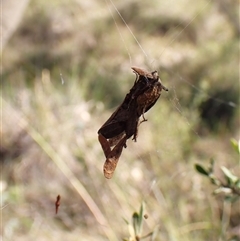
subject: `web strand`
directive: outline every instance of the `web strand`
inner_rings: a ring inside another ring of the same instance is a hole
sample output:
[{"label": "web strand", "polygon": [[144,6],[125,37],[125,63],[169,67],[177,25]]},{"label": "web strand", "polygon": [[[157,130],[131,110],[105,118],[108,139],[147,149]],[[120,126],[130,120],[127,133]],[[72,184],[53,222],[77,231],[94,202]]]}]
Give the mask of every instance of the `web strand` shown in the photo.
[{"label": "web strand", "polygon": [[[132,66],[132,60],[130,52],[125,40],[121,32],[115,19],[111,9],[107,1],[108,0],[105,0],[105,1],[107,5],[112,18],[114,22],[119,34],[121,39],[128,54],[130,63]],[[115,5],[113,3],[111,4]],[[114,5],[115,8],[116,10],[116,8]]]},{"label": "web strand", "polygon": [[133,32],[123,17],[115,5],[112,0],[109,0],[117,13],[121,19],[122,21],[125,25],[134,39],[141,50],[147,59],[149,59],[149,58],[145,50],[144,50],[142,46],[135,35],[134,34]]},{"label": "web strand", "polygon": [[[190,24],[196,19],[209,4],[212,0],[209,0],[199,11],[187,24],[179,33],[177,33],[175,37],[166,45],[164,47],[162,51],[159,56],[160,57],[161,57],[165,50],[174,43],[177,38],[186,30],[184,29],[187,29]],[[177,25],[177,27],[181,25],[183,22],[183,21]]]},{"label": "web strand", "polygon": [[[108,3],[108,1],[109,1],[121,19],[124,24],[127,28],[129,32],[132,36],[140,49],[146,58],[150,61],[150,59],[146,52],[140,43],[130,27],[127,23],[122,15],[114,3],[113,0],[105,0],[108,6],[110,13],[118,31],[121,38],[127,51],[129,56],[130,62],[132,65],[132,60],[131,56],[130,51],[125,40],[123,36],[116,20]],[[194,89],[201,93],[205,94],[207,97],[212,99],[216,101],[227,105],[233,108],[237,108],[237,104],[231,101],[225,101],[219,98],[214,97],[210,95],[203,90],[197,87],[178,74],[177,74],[172,71],[171,72],[172,74],[177,75],[179,80],[184,82]],[[159,56],[159,58],[160,58],[166,49],[173,44],[176,40],[185,30],[202,12],[210,3],[213,0],[209,0],[197,13],[187,24],[169,43],[165,46]],[[155,60],[154,60],[152,61],[151,62],[151,66],[152,66]],[[181,113],[181,111],[178,107],[178,112]],[[178,26],[182,24],[180,23],[179,22]],[[175,95],[177,96],[177,94],[175,91]],[[175,108],[177,108],[176,105]]]},{"label": "web strand", "polygon": [[[127,23],[114,3],[113,0],[104,0],[110,2],[126,27],[145,57],[150,62],[152,67],[154,62],[161,57],[166,49],[172,45],[179,37],[194,21],[204,10],[212,1],[212,0],[207,1],[207,2],[184,27],[182,30],[175,34],[175,35],[171,41],[166,44],[156,60],[154,58],[151,63],[149,57],[144,49],[138,40],[137,35],[135,35],[130,27]],[[177,90],[173,82],[171,90],[174,96],[170,97],[167,97],[167,101],[169,101],[171,106],[178,112],[180,117],[188,128],[199,140],[200,138],[199,134],[195,128],[194,123],[191,123],[191,120],[189,120],[186,113],[184,113],[184,109],[181,104],[179,100]],[[239,105],[230,101],[226,101],[222,99],[212,96],[202,89],[195,85],[190,82],[179,74],[171,70],[170,69],[171,74],[177,77],[178,81],[183,82],[183,84],[187,84],[191,88],[196,90],[200,93],[205,95],[207,97],[219,102],[227,105],[233,108],[235,108]],[[151,187],[149,187],[149,191],[144,195],[143,199],[147,201],[147,197],[150,195],[151,191],[155,196],[159,203],[165,203],[165,199],[161,193],[156,193],[155,189],[160,190],[155,188],[156,183],[160,182],[159,177],[155,176],[153,178],[153,183]],[[109,10],[111,14],[113,20],[116,26],[127,51],[131,60],[131,56],[129,50],[116,20],[114,17],[109,5],[108,6]],[[175,179],[177,175],[193,171],[184,169],[180,171],[178,170],[173,173],[171,179]],[[138,158],[144,162],[143,156],[139,155]],[[183,21],[177,25],[176,28],[182,25]],[[130,60],[131,64],[133,62]]]}]

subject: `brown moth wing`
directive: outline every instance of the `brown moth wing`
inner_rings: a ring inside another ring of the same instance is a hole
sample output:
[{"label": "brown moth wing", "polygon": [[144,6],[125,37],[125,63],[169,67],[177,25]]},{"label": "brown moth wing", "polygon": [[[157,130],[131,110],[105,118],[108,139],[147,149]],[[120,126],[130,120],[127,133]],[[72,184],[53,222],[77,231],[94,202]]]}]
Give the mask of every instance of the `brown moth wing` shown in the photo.
[{"label": "brown moth wing", "polygon": [[138,96],[137,101],[138,114],[141,115],[148,111],[156,102],[160,96],[161,94],[162,89],[160,84],[161,83],[157,82],[156,83],[150,86],[148,90],[143,93],[142,95]]},{"label": "brown moth wing", "polygon": [[98,134],[102,134],[104,137],[108,139],[120,134],[124,131],[124,122],[126,122],[128,118],[128,113],[122,109],[122,105],[120,105],[117,109],[103,125],[98,131]]},{"label": "brown moth wing", "polygon": [[139,94],[137,98],[137,112],[139,116],[143,115],[146,112],[154,105],[160,96],[163,88],[166,92],[168,89],[162,85],[162,84],[157,71],[149,72],[141,68],[136,67],[132,67],[135,73],[139,75],[139,79],[143,76],[147,79],[148,83],[146,88],[143,93]]},{"label": "brown moth wing", "polygon": [[112,178],[114,172],[116,168],[117,164],[122,152],[123,147],[127,144],[126,143],[127,138],[125,136],[113,149],[111,152],[111,154],[107,156],[107,158],[104,164],[103,170],[104,172],[104,176],[108,179]]},{"label": "brown moth wing", "polygon": [[98,131],[99,136],[98,138],[104,152],[106,159],[103,169],[105,177],[109,179],[112,177],[115,170],[123,149],[123,147],[126,147],[126,142],[131,136],[136,141],[137,137],[138,127],[141,122],[139,122],[140,116],[143,116],[143,121],[146,121],[144,114],[146,112],[154,105],[160,96],[163,88],[166,92],[168,89],[163,86],[160,79],[157,71],[149,72],[141,68],[135,67],[131,67],[136,75],[136,79],[133,86],[125,97],[122,103]]},{"label": "brown moth wing", "polygon": [[131,119],[133,115],[132,110],[132,106],[136,107],[136,103],[135,103],[138,96],[144,93],[148,88],[149,82],[146,76],[153,78],[153,76],[149,73],[139,68],[135,67],[131,68],[134,70],[137,75],[137,77],[132,88],[131,88],[129,92],[125,97],[122,103],[98,131],[98,135],[99,134],[103,135],[106,139],[109,139],[121,134],[122,132],[126,131],[127,122]]},{"label": "brown moth wing", "polygon": [[126,134],[127,133],[123,132],[118,135],[114,137],[108,139],[108,144],[109,142],[110,147],[117,145],[118,143]]},{"label": "brown moth wing", "polygon": [[101,146],[106,158],[107,158],[109,154],[111,151],[111,149],[108,141],[103,135],[99,134],[98,137],[99,142],[101,145]]}]

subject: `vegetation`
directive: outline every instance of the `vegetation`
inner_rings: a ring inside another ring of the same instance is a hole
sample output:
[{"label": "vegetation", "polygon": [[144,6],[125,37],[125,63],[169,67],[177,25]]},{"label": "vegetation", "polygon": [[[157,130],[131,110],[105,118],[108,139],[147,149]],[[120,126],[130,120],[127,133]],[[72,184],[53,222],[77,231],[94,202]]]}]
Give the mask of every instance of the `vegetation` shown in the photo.
[{"label": "vegetation", "polygon": [[[1,172],[2,234],[5,240],[63,240],[132,240],[136,239],[161,241],[176,240],[180,241],[201,240],[240,240],[240,219],[239,200],[226,204],[224,195],[216,197],[212,194],[214,187],[194,169],[197,162],[199,171],[209,177],[208,160],[215,159],[216,180],[240,176],[239,153],[233,153],[229,138],[239,139],[239,26],[235,24],[238,2],[233,0],[228,5],[220,1],[201,0],[193,4],[191,0],[171,1],[113,1],[115,5],[110,1],[55,1],[32,0],[19,27],[2,52],[1,110]],[[154,107],[146,114],[147,122],[140,124],[137,143],[129,141],[123,152],[113,178],[106,181],[101,170],[105,159],[97,138],[97,131],[121,102],[135,80],[135,76],[131,71],[131,66],[137,66],[151,70],[158,70],[163,84],[170,90],[162,95]],[[58,195],[62,196],[57,216],[55,212],[55,202]],[[126,25],[117,13],[117,9],[121,13]]]},{"label": "vegetation", "polygon": [[[211,166],[207,169],[199,164],[195,165],[196,170],[201,174],[208,177],[211,183],[218,187],[214,190],[213,194],[217,195],[219,194],[223,194],[223,207],[221,221],[222,219],[221,234],[220,239],[223,240],[239,240],[239,236],[237,232],[233,235],[229,237],[228,229],[231,218],[231,209],[232,205],[240,199],[240,178],[234,175],[229,169],[224,166],[220,167],[223,173],[223,177],[222,179],[217,176],[214,172],[214,160],[211,160],[210,165]],[[240,143],[237,143],[237,141],[233,139],[232,142],[233,147],[236,151],[239,156],[240,153]]]}]

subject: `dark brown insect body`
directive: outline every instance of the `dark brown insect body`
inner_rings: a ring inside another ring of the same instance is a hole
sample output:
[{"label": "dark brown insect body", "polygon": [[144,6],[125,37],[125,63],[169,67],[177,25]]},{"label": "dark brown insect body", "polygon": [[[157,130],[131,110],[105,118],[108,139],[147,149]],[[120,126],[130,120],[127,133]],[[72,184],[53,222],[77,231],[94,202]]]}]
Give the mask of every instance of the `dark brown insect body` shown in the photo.
[{"label": "dark brown insect body", "polygon": [[[132,68],[136,75],[136,79],[133,86],[128,93],[125,98],[123,102],[98,131],[99,137],[99,141],[106,157],[107,158],[104,165],[104,174],[106,178],[111,178],[118,162],[118,160],[122,152],[123,147],[126,147],[126,141],[133,136],[133,140],[136,141],[139,122],[139,118],[143,115],[143,121],[146,121],[144,114],[146,112],[154,105],[160,96],[162,89],[167,91],[168,89],[162,85],[157,72],[158,71],[148,72],[136,67],[132,67]],[[111,151],[111,146],[113,148]]]}]

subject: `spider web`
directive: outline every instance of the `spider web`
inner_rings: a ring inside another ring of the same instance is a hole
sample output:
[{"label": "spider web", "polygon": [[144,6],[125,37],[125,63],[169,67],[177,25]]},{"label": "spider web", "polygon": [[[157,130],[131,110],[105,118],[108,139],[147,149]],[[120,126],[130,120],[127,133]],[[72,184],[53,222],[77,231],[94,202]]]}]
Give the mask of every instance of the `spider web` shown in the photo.
[{"label": "spider web", "polygon": [[[165,45],[160,53],[157,58],[150,57],[146,48],[142,46],[137,34],[133,30],[125,19],[116,5],[113,0],[105,0],[108,9],[114,22],[122,43],[124,47],[128,54],[130,66],[137,64],[133,62],[132,54],[130,49],[129,44],[126,40],[119,25],[123,23],[127,29],[130,35],[134,40],[135,44],[137,45],[149,66],[150,66],[149,70],[155,70],[156,64],[166,50],[171,47],[172,44],[178,40],[178,39],[184,32],[195,20],[209,5],[213,1],[211,0],[204,3],[197,12],[187,23],[183,21],[176,26],[175,29],[180,25],[185,25],[182,29],[177,32],[169,42]],[[180,116],[197,138],[201,138],[196,129],[188,118],[184,113],[182,104],[180,102],[178,95],[178,91],[176,85],[177,83],[172,82],[167,84],[166,81],[164,84],[168,87],[173,96],[171,98],[164,94],[164,98],[167,98],[170,104],[180,115]],[[233,108],[237,108],[237,103],[219,98],[217,98],[186,79],[181,73],[175,72],[172,70],[167,70],[183,85],[187,85],[191,87],[196,92],[202,95],[206,98],[213,99],[213,100]],[[175,178],[176,175],[179,175],[179,171],[173,172],[172,178]],[[153,187],[157,181],[156,178],[153,182],[153,185],[150,189],[154,191]]]},{"label": "spider web", "polygon": [[[136,34],[122,15],[120,11],[114,2],[114,0],[105,0],[106,6],[109,10],[112,17],[112,19],[116,26],[116,29],[119,34],[122,43],[128,54],[129,62],[130,66],[134,65],[133,60],[133,53],[131,52],[131,48],[129,48],[129,44],[121,30],[120,25],[119,19],[117,19],[117,15],[126,27],[129,32],[129,35],[133,38],[141,53],[145,57],[151,68],[148,70],[154,70],[157,65],[158,60],[162,57],[167,48],[171,47],[171,46],[178,38],[184,31],[197,17],[208,5],[211,1],[211,0],[206,3],[199,11],[199,13],[194,16],[178,34],[174,36],[170,42],[166,45],[160,53],[157,59],[151,57],[148,53],[147,48],[142,45],[138,37],[137,32]],[[175,83],[170,83],[171,87],[164,81],[164,84],[169,88],[173,95],[173,97],[170,97],[166,94],[160,98],[166,98],[170,105],[179,113],[181,118],[183,118],[185,122],[191,129],[194,134],[197,138],[201,138],[197,132],[192,125],[191,121],[189,121],[186,115],[183,110],[183,107],[181,103],[177,88]],[[209,95],[206,91],[201,89],[197,86],[193,84],[185,78],[179,73],[170,70],[172,75],[177,76],[177,80],[183,84],[188,85],[196,91],[205,95],[212,98],[217,101],[225,104],[233,108],[237,108],[237,104],[233,102],[229,102],[219,98]],[[151,186],[144,195],[146,196],[152,191],[156,193],[155,196],[160,199],[164,202],[164,197],[159,189],[154,189],[154,185],[160,180],[154,179]],[[59,73],[62,84],[66,81],[62,73],[59,69]],[[111,185],[116,189],[114,182],[109,182],[109,186],[111,187]],[[179,171],[173,173],[172,180],[179,172]],[[3,205],[2,209],[8,208],[8,204],[4,206]],[[77,202],[76,200],[76,205],[80,205]],[[54,158],[58,158],[58,154],[57,156]],[[80,191],[81,187],[78,188]],[[158,152],[158,150],[155,151]]]},{"label": "spider web", "polygon": [[[129,58],[130,65],[132,65],[133,64],[132,59],[132,55],[127,43],[125,40],[118,23],[114,15],[114,12],[119,16],[121,20],[128,30],[130,35],[131,35],[137,45],[142,53],[150,64],[150,66],[154,68],[154,62],[158,61],[155,59],[151,59],[143,47],[138,39],[137,35],[136,35],[126,21],[117,7],[113,0],[105,0],[107,6],[114,22],[121,39],[122,42],[128,54]],[[223,103],[233,108],[237,108],[237,103],[230,101],[226,101],[220,98],[217,98],[207,93],[207,92],[193,84],[181,75],[170,70],[172,75],[176,75],[179,81],[190,86],[191,88],[196,90],[198,92],[220,103]],[[213,0],[208,0],[204,6],[200,8],[200,9],[194,17],[189,21],[188,22],[183,29],[178,32],[167,45],[163,47],[163,49],[160,53],[158,58],[160,59],[166,49],[169,48],[188,27],[204,10],[212,1]],[[191,125],[188,121],[186,117],[184,117],[184,115],[181,110],[181,104],[179,101],[178,95],[175,87],[173,82],[173,86],[172,91],[174,93],[174,97],[173,100],[169,100],[176,110],[185,118],[188,125]],[[196,135],[198,133],[194,130],[193,130]],[[179,23],[179,25],[181,24],[183,23]]]},{"label": "spider web", "polygon": [[[106,4],[108,8],[112,18],[116,26],[118,32],[125,48],[128,53],[129,57],[129,60],[130,64],[133,64],[130,50],[118,25],[119,25],[115,17],[114,18],[114,13],[110,6],[112,6],[114,10],[120,18],[126,27],[136,43],[143,54],[152,67],[154,67],[154,63],[157,59],[151,59],[143,47],[135,34],[122,15],[115,4],[114,4],[113,0],[105,0]],[[232,107],[237,107],[237,104],[231,101],[226,101],[222,99],[213,97],[195,85],[188,81],[182,76],[179,74],[172,71],[171,73],[178,76],[179,81],[183,82],[199,92],[204,93],[206,96],[211,98],[221,103],[223,103]],[[185,26],[182,30],[178,32],[174,38],[165,46],[163,48],[159,55],[159,60],[163,54],[164,51],[173,44],[184,31],[201,13],[212,1],[213,0],[209,0],[198,12]],[[179,108],[176,107],[177,110],[180,111]],[[175,91],[175,95],[177,96],[177,94]],[[179,25],[181,24],[183,23],[179,23]],[[181,107],[180,103],[179,104]]]}]

